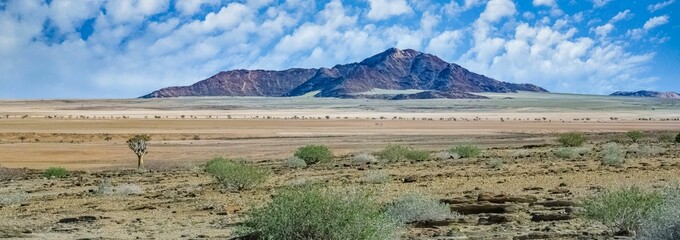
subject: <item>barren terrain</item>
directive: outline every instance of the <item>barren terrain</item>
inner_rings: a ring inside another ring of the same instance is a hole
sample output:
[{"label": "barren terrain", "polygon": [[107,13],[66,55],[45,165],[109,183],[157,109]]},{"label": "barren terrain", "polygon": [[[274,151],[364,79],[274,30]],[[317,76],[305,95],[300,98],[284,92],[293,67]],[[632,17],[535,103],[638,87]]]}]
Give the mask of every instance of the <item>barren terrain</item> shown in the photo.
[{"label": "barren terrain", "polygon": [[[660,140],[659,136],[675,134],[680,130],[680,101],[549,94],[495,94],[488,100],[429,100],[397,101],[290,98],[280,99],[250,98],[198,98],[176,99],[0,101],[0,197],[23,193],[21,202],[0,206],[0,237],[48,239],[165,239],[228,238],[248,209],[264,205],[281,187],[307,182],[320,182],[337,189],[363,189],[373,192],[379,202],[388,202],[403,192],[421,192],[450,203],[454,210],[463,213],[461,219],[438,226],[409,226],[403,238],[422,239],[545,239],[607,239],[606,227],[576,218],[580,199],[604,190],[633,185],[653,190],[680,181],[680,146]],[[482,156],[475,158],[356,165],[350,160],[354,154],[378,152],[391,142],[436,152],[461,144],[474,144],[484,149]],[[226,191],[201,170],[201,164],[215,156],[245,159],[272,172],[270,179],[254,189],[238,193]],[[663,152],[652,156],[628,155],[624,167],[602,166],[599,161],[604,142],[617,141],[627,147],[632,146],[623,133],[630,130],[644,130],[648,136],[638,144],[663,148]],[[328,145],[337,157],[335,161],[301,169],[287,169],[280,164],[299,147],[311,143]],[[588,133],[587,153],[575,160],[556,158],[555,134],[572,131]],[[134,134],[150,134],[152,138],[145,171],[133,170],[137,160],[124,142]],[[129,194],[100,195],[96,192],[104,181],[115,187],[133,185],[142,190]],[[73,170],[66,179],[45,179],[40,171],[54,165]],[[366,174],[381,170],[389,174],[389,181],[379,184],[365,183]]]}]

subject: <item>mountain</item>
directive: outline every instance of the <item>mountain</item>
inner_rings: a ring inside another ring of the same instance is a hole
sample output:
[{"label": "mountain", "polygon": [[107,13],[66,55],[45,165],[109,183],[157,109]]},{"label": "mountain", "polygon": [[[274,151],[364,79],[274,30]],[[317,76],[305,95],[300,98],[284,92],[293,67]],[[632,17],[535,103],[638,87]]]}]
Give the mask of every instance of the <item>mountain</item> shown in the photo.
[{"label": "mountain", "polygon": [[680,99],[680,94],[679,94],[675,92],[668,92],[648,91],[644,90],[642,91],[632,92],[618,91],[614,93],[610,94],[610,96],[617,96],[638,97],[649,97],[653,98],[674,99]]},{"label": "mountain", "polygon": [[[237,70],[222,72],[189,86],[164,88],[141,97],[148,98],[190,96],[254,96],[285,97],[305,95],[311,93],[316,97],[362,98],[407,99],[448,98],[485,98],[472,93],[489,92],[502,93],[522,91],[547,92],[544,88],[529,84],[518,84],[503,82],[471,72],[461,66],[446,62],[436,56],[409,49],[405,50],[392,48],[357,63],[337,65],[332,68],[308,69],[292,69],[281,71],[249,70]],[[377,90],[393,90],[390,94],[377,94],[370,91]],[[409,90],[401,94],[399,90]]]}]

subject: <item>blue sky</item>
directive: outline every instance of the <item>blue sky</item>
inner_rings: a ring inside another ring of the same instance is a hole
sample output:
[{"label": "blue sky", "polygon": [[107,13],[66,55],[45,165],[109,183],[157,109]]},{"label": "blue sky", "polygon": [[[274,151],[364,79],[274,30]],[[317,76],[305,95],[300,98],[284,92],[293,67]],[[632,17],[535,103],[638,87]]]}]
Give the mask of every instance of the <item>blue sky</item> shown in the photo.
[{"label": "blue sky", "polygon": [[358,61],[391,47],[409,48],[433,54],[474,71],[503,81],[534,83],[555,92],[607,94],[614,91],[647,89],[680,92],[680,27],[678,20],[679,0],[457,0],[445,1],[411,0],[356,0],[352,1],[274,0],[246,0],[240,1],[204,0],[0,0],[0,98],[123,98],[136,97],[165,86],[188,85],[224,70],[241,69],[284,69],[294,67],[326,67]]}]

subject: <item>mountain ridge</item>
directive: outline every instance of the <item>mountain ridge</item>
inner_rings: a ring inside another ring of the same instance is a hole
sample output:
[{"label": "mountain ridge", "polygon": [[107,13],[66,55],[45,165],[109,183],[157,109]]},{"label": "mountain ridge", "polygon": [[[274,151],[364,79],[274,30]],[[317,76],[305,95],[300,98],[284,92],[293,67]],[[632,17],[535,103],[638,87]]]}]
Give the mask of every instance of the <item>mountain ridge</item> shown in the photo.
[{"label": "mountain ridge", "polygon": [[394,47],[356,63],[339,64],[331,68],[305,69],[295,68],[279,71],[263,70],[241,70],[224,71],[189,86],[170,87],[159,89],[140,98],[178,97],[183,96],[250,96],[283,97],[301,96],[318,90],[314,97],[359,98],[375,98],[361,94],[376,89],[403,90],[423,90],[423,92],[412,94],[399,94],[381,97],[387,99],[463,98],[484,98],[473,93],[490,92],[500,93],[521,91],[540,92],[549,92],[543,88],[530,84],[518,84],[499,81],[470,71],[456,64],[447,62],[433,55],[409,49],[401,50]]},{"label": "mountain ridge", "polygon": [[679,94],[675,92],[665,92],[653,91],[645,90],[641,90],[639,91],[618,91],[611,94],[609,95],[611,96],[615,96],[636,97],[648,97],[652,98],[673,99],[680,99],[680,94]]}]

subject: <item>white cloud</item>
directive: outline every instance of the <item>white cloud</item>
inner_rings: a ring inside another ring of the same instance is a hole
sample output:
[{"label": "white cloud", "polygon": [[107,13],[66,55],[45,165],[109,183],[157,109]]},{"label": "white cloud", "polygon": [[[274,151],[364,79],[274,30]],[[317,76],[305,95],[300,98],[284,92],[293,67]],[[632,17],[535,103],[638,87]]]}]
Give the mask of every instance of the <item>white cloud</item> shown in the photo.
[{"label": "white cloud", "polygon": [[181,14],[186,15],[192,15],[198,13],[202,6],[205,5],[216,5],[220,3],[220,0],[179,0],[175,2],[175,7]]},{"label": "white cloud", "polygon": [[430,40],[426,49],[425,48],[426,52],[439,56],[445,59],[452,59],[457,49],[460,44],[463,34],[460,30],[455,30],[453,31],[445,31],[431,39]]},{"label": "white cloud", "polygon": [[444,12],[450,15],[454,16],[459,14],[459,13],[467,11],[478,6],[484,5],[483,4],[487,1],[483,0],[465,0],[463,4],[464,5],[460,5],[457,0],[451,0],[449,3],[445,4],[443,8]]},{"label": "white cloud", "polygon": [[646,30],[650,30],[654,28],[668,23],[669,19],[670,18],[666,15],[662,15],[664,16],[660,16],[654,17],[645,22],[644,26],[642,27]]},{"label": "white cloud", "polygon": [[622,20],[626,20],[631,18],[632,16],[631,11],[627,9],[628,10],[626,10],[622,12],[618,12],[617,15],[616,15],[610,19],[609,23],[615,23]]},{"label": "white cloud", "polygon": [[607,24],[600,26],[596,27],[594,30],[594,31],[599,37],[603,38],[607,36],[615,27],[611,23],[607,23]]},{"label": "white cloud", "polygon": [[516,12],[516,7],[513,1],[509,0],[492,0],[487,3],[486,9],[480,14],[480,19],[491,23],[499,21],[502,17],[508,17],[514,15]]},{"label": "white cloud", "polygon": [[592,0],[593,4],[594,7],[597,8],[602,7],[609,3],[612,0]]},{"label": "white cloud", "polygon": [[652,4],[648,6],[648,10],[651,12],[654,12],[662,9],[674,3],[676,1],[674,0],[670,0],[662,2],[656,4]]},{"label": "white cloud", "polygon": [[135,23],[143,21],[147,17],[167,10],[169,6],[169,0],[156,0],[152,1],[138,0],[119,0],[117,1],[107,1],[105,5],[107,15],[111,17],[111,21],[116,24],[123,23]]},{"label": "white cloud", "polygon": [[536,6],[546,6],[551,7],[556,6],[556,4],[555,0],[533,0],[533,5]]},{"label": "white cloud", "polygon": [[407,0],[369,0],[370,8],[369,12],[367,14],[367,18],[375,20],[384,20],[394,16],[397,16],[412,13],[413,11],[406,1]]}]

